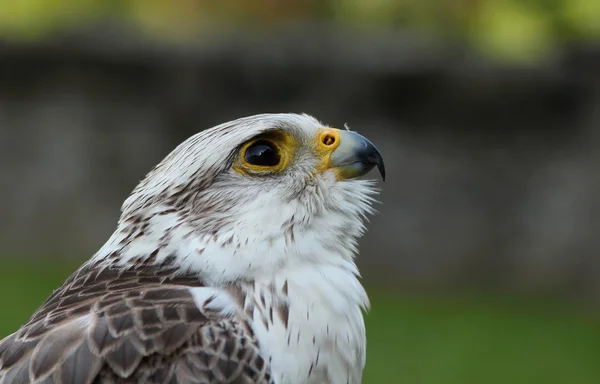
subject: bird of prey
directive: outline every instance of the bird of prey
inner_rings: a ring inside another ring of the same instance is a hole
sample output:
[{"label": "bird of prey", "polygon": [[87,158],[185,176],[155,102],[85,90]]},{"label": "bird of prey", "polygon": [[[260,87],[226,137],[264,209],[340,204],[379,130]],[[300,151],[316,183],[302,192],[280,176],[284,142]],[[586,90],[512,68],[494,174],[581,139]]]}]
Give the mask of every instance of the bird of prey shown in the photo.
[{"label": "bird of prey", "polygon": [[370,305],[354,262],[358,239],[364,231],[365,216],[374,212],[375,182],[357,179],[376,166],[385,178],[382,156],[371,142],[353,131],[328,127],[310,116],[297,114],[261,114],[231,121],[203,131],[183,142],[144,178],[124,202],[116,230],[95,255],[68,278],[17,332],[0,341],[0,383],[84,384],[89,383],[341,383],[360,383],[366,356],[366,341],[363,311]]}]

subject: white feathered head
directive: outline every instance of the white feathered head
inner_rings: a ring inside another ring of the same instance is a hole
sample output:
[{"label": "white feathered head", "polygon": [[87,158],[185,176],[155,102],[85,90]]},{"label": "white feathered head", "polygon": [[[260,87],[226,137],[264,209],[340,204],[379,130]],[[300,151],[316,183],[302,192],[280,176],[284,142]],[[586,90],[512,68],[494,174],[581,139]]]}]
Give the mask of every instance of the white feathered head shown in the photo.
[{"label": "white feathered head", "polygon": [[[372,212],[373,182],[355,179],[377,166],[383,178],[385,173],[382,157],[373,144],[357,133],[325,126],[311,116],[294,114],[262,114],[239,119],[202,131],[181,144],[147,175],[123,205],[119,228],[107,246],[119,246],[122,255],[158,254],[157,259],[176,261],[182,268],[196,270],[215,284],[240,279],[253,280],[258,274],[273,273],[279,268],[307,263],[326,264],[353,263],[357,237],[363,233],[365,215]],[[144,242],[135,242],[143,236]]]}]

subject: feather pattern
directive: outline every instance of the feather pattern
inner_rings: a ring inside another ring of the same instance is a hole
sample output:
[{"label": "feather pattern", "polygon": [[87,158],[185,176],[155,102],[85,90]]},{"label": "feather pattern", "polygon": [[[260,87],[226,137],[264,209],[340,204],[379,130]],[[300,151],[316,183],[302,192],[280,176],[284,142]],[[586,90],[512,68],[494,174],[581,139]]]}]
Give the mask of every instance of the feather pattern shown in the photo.
[{"label": "feather pattern", "polygon": [[219,310],[206,310],[199,306],[189,288],[207,289],[195,276],[179,274],[176,268],[139,265],[126,268],[91,264],[83,267],[69,278],[42,306],[20,330],[0,343],[0,383],[213,383],[267,383],[271,381],[267,365],[260,355],[256,339],[247,323],[234,316],[223,316]]}]

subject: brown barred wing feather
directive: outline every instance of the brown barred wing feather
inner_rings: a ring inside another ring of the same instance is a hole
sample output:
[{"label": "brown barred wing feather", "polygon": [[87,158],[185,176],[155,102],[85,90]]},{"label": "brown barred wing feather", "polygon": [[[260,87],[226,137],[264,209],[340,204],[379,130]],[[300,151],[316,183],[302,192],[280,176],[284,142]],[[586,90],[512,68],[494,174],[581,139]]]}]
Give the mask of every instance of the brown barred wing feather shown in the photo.
[{"label": "brown barred wing feather", "polygon": [[147,266],[142,269],[119,270],[107,268],[86,267],[75,274],[57,291],[45,303],[19,331],[0,342],[0,384],[17,383],[54,383],[58,384],[109,383],[271,383],[270,374],[267,364],[261,356],[256,340],[248,324],[234,316],[225,316],[216,311],[210,311],[197,307],[189,288],[202,286],[194,277],[166,273],[164,269],[151,271]]}]

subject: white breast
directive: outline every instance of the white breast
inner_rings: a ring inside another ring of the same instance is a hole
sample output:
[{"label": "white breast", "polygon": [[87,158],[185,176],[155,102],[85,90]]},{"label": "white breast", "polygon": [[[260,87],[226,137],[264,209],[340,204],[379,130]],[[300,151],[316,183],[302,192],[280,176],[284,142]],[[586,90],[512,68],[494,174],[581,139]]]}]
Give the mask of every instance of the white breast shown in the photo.
[{"label": "white breast", "polygon": [[[360,383],[366,357],[366,339],[364,323],[361,308],[368,307],[368,298],[353,271],[353,264],[347,267],[333,266],[287,268],[267,281],[258,281],[254,286],[252,296],[258,308],[254,312],[254,328],[262,349],[270,362],[277,384],[320,383]],[[287,326],[280,307],[287,302],[289,306]]]}]

